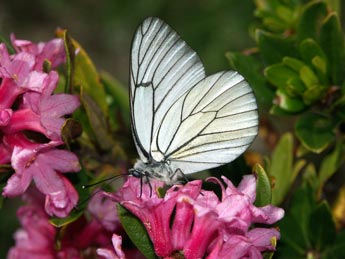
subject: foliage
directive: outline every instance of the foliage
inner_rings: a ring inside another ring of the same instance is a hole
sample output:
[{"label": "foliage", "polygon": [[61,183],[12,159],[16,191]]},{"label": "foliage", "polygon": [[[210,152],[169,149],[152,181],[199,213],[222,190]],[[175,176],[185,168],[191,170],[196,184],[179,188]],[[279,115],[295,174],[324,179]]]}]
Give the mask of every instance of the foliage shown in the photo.
[{"label": "foliage", "polygon": [[[326,188],[336,173],[343,174],[345,156],[344,149],[345,145],[344,141],[345,55],[344,35],[339,19],[340,1],[307,1],[255,0],[256,8],[255,12],[258,22],[253,30],[253,35],[256,41],[257,47],[241,52],[230,52],[226,55],[232,67],[242,73],[252,85],[265,116],[272,119],[272,127],[276,127],[273,118],[292,119],[294,127],[287,127],[285,131],[291,129],[293,133],[287,132],[281,136],[265,165],[272,181],[272,204],[287,204],[285,217],[280,226],[282,239],[274,258],[344,258],[343,248],[345,243],[343,226],[343,206],[341,201],[343,181],[333,184],[332,194],[338,197],[333,212],[329,203],[333,203]],[[336,176],[344,180],[344,175]],[[337,215],[335,223],[333,213]]]}]

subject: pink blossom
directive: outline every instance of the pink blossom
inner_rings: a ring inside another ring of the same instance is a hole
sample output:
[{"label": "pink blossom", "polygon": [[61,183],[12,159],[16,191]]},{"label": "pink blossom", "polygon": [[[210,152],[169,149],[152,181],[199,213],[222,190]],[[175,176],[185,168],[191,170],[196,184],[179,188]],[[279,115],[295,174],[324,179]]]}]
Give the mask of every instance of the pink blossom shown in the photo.
[{"label": "pink blossom", "polygon": [[105,258],[106,259],[125,259],[125,257],[124,252],[123,252],[121,247],[122,243],[122,237],[115,234],[113,234],[112,238],[112,242],[114,249],[114,251],[110,250],[112,249],[107,249],[101,248],[97,249],[97,254]]},{"label": "pink blossom", "polygon": [[0,126],[3,126],[1,127],[8,125],[8,124],[10,121],[13,114],[13,113],[12,109],[2,109],[4,110],[0,110]]},{"label": "pink blossom", "polygon": [[[10,163],[15,172],[9,179],[1,195],[12,197],[23,194],[33,180],[40,191],[46,195],[45,207],[48,214],[63,217],[67,216],[77,202],[78,194],[66,177],[61,174],[68,172],[76,172],[80,170],[78,158],[69,151],[57,148],[64,144],[61,135],[61,131],[65,121],[65,115],[70,114],[80,105],[78,97],[67,94],[53,94],[59,80],[57,71],[43,71],[43,63],[46,59],[51,63],[53,68],[62,63],[65,58],[63,41],[59,39],[44,43],[35,44],[24,40],[16,40],[12,35],[12,41],[17,53],[10,55],[5,44],[0,44],[0,76],[1,80],[0,95],[0,164]],[[47,139],[42,138],[42,133]]]},{"label": "pink blossom", "polygon": [[2,43],[0,46],[1,57],[0,62],[0,77],[5,78],[12,79],[13,81],[18,87],[24,89],[21,91],[28,90],[42,92],[43,88],[43,82],[47,75],[47,74],[42,71],[34,70],[35,60],[35,56],[29,53],[25,52],[21,52],[10,57],[4,44]]},{"label": "pink blossom", "polygon": [[170,188],[164,197],[159,197],[155,191],[151,197],[147,197],[148,184],[143,185],[143,196],[138,195],[141,180],[131,176],[122,189],[112,196],[142,221],[152,241],[157,256],[165,258],[172,258],[175,253],[182,253],[186,259],[206,258],[210,259],[219,258],[244,259],[252,258],[257,259],[262,258],[261,252],[275,249],[271,243],[272,238],[280,239],[279,231],[273,228],[253,228],[253,223],[273,224],[284,216],[284,210],[270,205],[259,208],[254,205],[256,190],[256,183],[255,176],[245,176],[237,188],[227,178],[223,177],[226,187],[218,180],[212,177],[209,181],[219,184],[222,190],[222,199],[218,198],[214,192],[202,190],[200,180],[190,182],[183,186],[177,185]]},{"label": "pink blossom", "polygon": [[14,112],[6,126],[2,129],[5,134],[20,132],[18,131],[28,130],[35,131],[43,134],[47,137],[53,140],[61,140],[61,130],[65,120],[64,115],[72,113],[80,104],[78,99],[76,96],[65,94],[59,94],[51,95],[53,90],[54,90],[58,81],[58,74],[52,70],[43,82],[44,88],[42,94],[34,92],[28,92],[23,95],[23,102],[20,107],[21,109]]},{"label": "pink blossom", "polygon": [[[107,251],[121,256],[121,243],[120,239],[114,236],[113,240],[114,248],[110,241],[113,234],[102,226],[99,221],[92,216],[88,214],[79,218],[75,221],[63,227],[63,232],[49,223],[49,216],[43,208],[45,197],[36,188],[32,186],[28,190],[23,197],[27,204],[19,208],[17,214],[21,224],[21,228],[15,233],[15,246],[11,248],[8,254],[8,259],[41,258],[63,259],[68,258],[80,259],[85,258],[96,258],[96,247],[103,251]],[[98,206],[100,210],[104,210],[100,203]],[[100,253],[98,258],[104,258]]]},{"label": "pink blossom", "polygon": [[103,193],[98,190],[93,196],[89,203],[88,204],[88,210],[93,217],[106,229],[113,232],[117,229],[119,228],[119,220],[117,214],[113,212],[116,211],[116,204],[111,200],[104,196]]},{"label": "pink blossom", "polygon": [[44,212],[37,204],[34,203],[29,205],[24,206],[18,209],[17,215],[23,228],[16,231],[15,236],[16,246],[10,249],[8,255],[7,259],[19,259],[30,258],[37,259],[41,258],[46,259],[54,259],[54,241],[56,233],[56,229],[49,223],[47,215]]},{"label": "pink blossom", "polygon": [[14,146],[11,162],[15,172],[9,179],[3,190],[3,195],[11,197],[17,196],[24,193],[33,179],[37,187],[42,193],[46,194],[46,208],[48,213],[61,217],[65,217],[76,204],[78,199],[78,195],[73,186],[60,174],[66,172],[77,172],[81,169],[76,155],[68,151],[55,148],[62,143],[52,141],[46,144],[39,144],[33,143],[27,140],[24,135],[20,134],[6,136],[6,143],[10,143],[10,146]]},{"label": "pink blossom", "polygon": [[38,118],[38,122],[44,127],[44,131],[40,133],[42,133],[52,140],[57,140],[61,139],[61,129],[65,122],[64,116],[71,113],[79,107],[80,103],[78,97],[73,95],[65,94],[52,94],[57,84],[58,80],[58,75],[55,71],[51,71],[45,82],[45,87],[42,94],[31,92],[25,93],[23,97],[23,108],[27,108],[31,110],[36,114]]},{"label": "pink blossom", "polygon": [[51,64],[51,68],[55,68],[59,65],[65,62],[64,43],[62,39],[53,39],[47,42],[41,42],[37,44],[30,42],[32,41],[16,39],[15,34],[11,34],[11,40],[13,45],[17,52],[24,52],[34,54],[36,63],[34,68],[38,70],[43,70],[43,64],[44,60],[48,60]]}]

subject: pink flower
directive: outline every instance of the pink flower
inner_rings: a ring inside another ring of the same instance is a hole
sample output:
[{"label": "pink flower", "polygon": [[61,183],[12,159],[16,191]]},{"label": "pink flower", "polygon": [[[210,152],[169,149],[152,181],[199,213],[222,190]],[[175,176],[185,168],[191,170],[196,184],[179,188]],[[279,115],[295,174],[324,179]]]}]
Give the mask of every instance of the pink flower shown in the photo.
[{"label": "pink flower", "polygon": [[37,187],[42,193],[46,194],[46,206],[47,212],[51,215],[55,215],[61,217],[65,217],[76,204],[78,199],[78,195],[73,186],[60,174],[66,172],[79,172],[80,167],[77,156],[68,151],[54,148],[62,143],[52,141],[46,144],[39,144],[33,143],[27,140],[24,135],[19,134],[5,136],[7,144],[14,147],[11,162],[15,172],[9,179],[2,193],[5,196],[12,197],[20,195],[24,193],[33,179]]},{"label": "pink flower", "polygon": [[45,43],[36,44],[23,40],[16,40],[12,35],[12,41],[17,53],[10,55],[4,43],[0,45],[0,76],[1,80],[0,91],[0,164],[10,163],[15,172],[9,179],[1,195],[12,197],[23,194],[33,180],[40,191],[46,195],[45,207],[48,214],[63,217],[67,216],[77,202],[78,194],[66,177],[61,173],[70,172],[76,172],[80,170],[78,158],[69,151],[56,148],[63,145],[61,131],[65,121],[65,115],[70,114],[80,105],[78,97],[67,94],[53,94],[59,80],[58,72],[54,71],[43,71],[43,64],[46,60],[50,62],[53,68],[62,63],[65,58],[63,41],[58,39]]},{"label": "pink flower", "polygon": [[97,249],[97,253],[98,255],[103,257],[106,259],[125,259],[125,257],[124,252],[123,252],[121,247],[122,243],[122,237],[115,234],[113,234],[112,238],[112,242],[114,249],[114,251],[107,249],[101,248]]},{"label": "pink flower", "polygon": [[30,204],[22,207],[17,210],[17,215],[23,228],[16,231],[15,236],[16,246],[10,249],[8,255],[7,259],[22,259],[27,258],[40,259],[38,258],[47,259],[54,259],[55,257],[53,252],[54,250],[54,245],[56,230],[48,221],[48,217],[39,205],[39,203],[33,196],[32,198]]},{"label": "pink flower", "polygon": [[[63,231],[54,227],[49,221],[49,216],[43,208],[45,197],[35,188],[30,187],[23,197],[28,205],[20,207],[17,213],[22,228],[17,231],[15,235],[15,246],[11,248],[8,254],[8,259],[40,258],[55,259],[60,259],[71,258],[78,259],[87,258],[104,258],[102,252],[121,256],[121,240],[104,228],[101,223],[86,211],[87,215],[79,218],[75,221],[63,227]],[[112,236],[115,251],[110,242]],[[96,253],[96,249],[101,251],[98,257]],[[103,211],[101,204],[98,204],[98,208]],[[95,201],[89,201],[92,203]]]},{"label": "pink flower", "polygon": [[[170,188],[163,198],[154,193],[151,197],[147,197],[148,191],[148,184],[143,185],[143,195],[139,197],[140,179],[131,176],[121,190],[112,196],[142,221],[151,239],[157,256],[165,258],[172,258],[175,253],[182,253],[186,259],[207,258],[211,259],[218,258],[245,259],[250,258],[262,258],[261,252],[275,249],[271,243],[272,238],[279,239],[280,235],[275,228],[253,228],[253,223],[273,224],[284,216],[284,211],[271,205],[259,208],[254,206],[256,187],[255,176],[245,176],[237,188],[227,179],[223,177],[226,187],[218,180],[212,177],[209,181],[219,184],[222,190],[222,198],[220,199],[211,191],[202,190],[200,180],[190,182],[183,186],[177,185]],[[155,181],[151,181],[154,186],[158,185]]]},{"label": "pink flower", "polygon": [[97,192],[97,193],[93,195],[93,197],[92,198],[88,204],[88,210],[93,217],[106,229],[109,231],[113,232],[120,227],[119,222],[119,220],[117,214],[113,212],[116,211],[116,204],[111,200],[104,196],[102,192],[98,191]]},{"label": "pink flower", "polygon": [[65,120],[64,115],[72,113],[80,104],[78,99],[76,96],[65,94],[59,94],[51,95],[57,84],[58,80],[58,74],[53,70],[45,79],[43,83],[44,89],[42,93],[32,92],[28,92],[23,95],[23,102],[19,110],[15,111],[11,116],[5,127],[1,130],[7,134],[14,133],[25,130],[29,130],[38,132],[53,140],[61,140],[61,130]]},{"label": "pink flower", "polygon": [[38,70],[43,70],[43,63],[45,59],[50,62],[52,68],[56,68],[59,65],[65,62],[64,43],[62,39],[53,39],[48,42],[42,42],[35,44],[27,40],[20,40],[16,39],[14,34],[11,34],[11,40],[13,45],[17,52],[24,52],[29,53],[34,55],[36,63],[34,68]]}]

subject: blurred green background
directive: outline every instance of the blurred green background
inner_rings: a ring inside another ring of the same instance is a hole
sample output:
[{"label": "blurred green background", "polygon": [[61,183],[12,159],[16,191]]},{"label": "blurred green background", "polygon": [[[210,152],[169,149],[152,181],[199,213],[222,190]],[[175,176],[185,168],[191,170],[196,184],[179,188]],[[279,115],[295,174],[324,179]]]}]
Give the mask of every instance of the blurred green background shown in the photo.
[{"label": "blurred green background", "polygon": [[[99,70],[106,70],[126,86],[128,81],[129,56],[131,40],[138,24],[147,16],[158,16],[170,24],[199,55],[204,63],[208,74],[227,69],[229,67],[224,55],[226,51],[241,50],[255,45],[249,34],[248,29],[254,21],[254,5],[252,0],[203,0],[199,1],[195,0],[158,1],[150,0],[135,1],[103,0],[33,0],[29,1],[9,0],[0,0],[0,34],[7,37],[12,31],[18,39],[26,39],[34,41],[46,41],[54,37],[54,30],[59,27],[68,29],[69,33],[82,45],[92,58]],[[0,211],[0,258],[5,258],[9,247],[13,244],[13,234],[19,224],[15,216],[16,208],[21,201],[11,199],[4,202],[3,207]]]}]

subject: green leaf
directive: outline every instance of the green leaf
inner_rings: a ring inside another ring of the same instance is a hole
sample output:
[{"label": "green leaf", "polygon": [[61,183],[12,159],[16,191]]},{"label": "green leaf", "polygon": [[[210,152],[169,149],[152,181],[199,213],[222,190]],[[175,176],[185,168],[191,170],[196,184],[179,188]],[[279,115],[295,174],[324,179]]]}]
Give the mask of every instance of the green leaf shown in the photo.
[{"label": "green leaf", "polygon": [[289,38],[280,37],[280,36],[260,30],[257,30],[255,35],[259,48],[261,54],[266,65],[268,65],[281,62],[284,56],[296,57],[296,51],[293,40]]},{"label": "green leaf", "polygon": [[64,43],[64,48],[66,56],[66,68],[65,87],[64,92],[69,93],[73,92],[72,91],[72,79],[74,67],[73,65],[75,54],[75,50],[71,39],[68,34],[67,30],[62,30],[58,29],[56,33],[58,37],[62,38]]},{"label": "green leaf", "polygon": [[301,142],[306,148],[315,153],[319,153],[328,147],[330,143],[334,141],[333,124],[330,118],[327,118],[321,115],[316,114],[312,113],[306,113],[301,116],[297,120],[295,125],[295,129],[296,135]]},{"label": "green leaf", "polygon": [[[290,206],[285,216],[278,224],[280,228],[281,232],[281,240],[286,247],[284,250],[284,252],[292,253],[300,256],[305,255],[307,251],[311,248],[311,243],[309,234],[309,228],[310,216],[316,205],[314,193],[312,189],[309,185],[303,183],[294,193],[291,201]],[[298,258],[297,256],[290,258]],[[278,248],[279,251],[279,245]]]},{"label": "green leaf", "polygon": [[303,95],[303,94],[306,89],[306,88],[304,84],[299,77],[293,77],[295,78],[290,78],[287,82],[286,91],[291,97],[295,97]]},{"label": "green leaf", "polygon": [[255,205],[259,207],[262,207],[266,205],[271,203],[272,197],[272,190],[270,181],[269,177],[264,169],[261,165],[257,164],[254,167],[254,172],[257,178],[256,183],[256,196]]},{"label": "green leaf", "polygon": [[271,164],[269,172],[272,177],[274,177],[274,184],[272,192],[272,204],[277,205],[281,203],[290,188],[293,181],[293,176],[294,177],[292,172],[293,168],[293,138],[291,133],[285,133],[280,139],[277,145],[272,153],[271,160]]},{"label": "green leaf", "polygon": [[[128,89],[125,87],[108,73],[103,71],[100,73],[101,81],[105,88],[106,92],[108,95],[108,102],[110,114],[110,120],[115,119],[117,115],[117,112],[121,113],[123,119],[126,123],[128,128],[130,125],[130,115],[129,98]],[[123,125],[120,126],[123,127]]]},{"label": "green leaf", "polygon": [[[92,130],[92,132],[88,132],[96,139],[99,146],[102,150],[110,150],[114,145],[114,141],[110,133],[105,115],[101,108],[98,104],[93,98],[93,97],[84,92],[84,88],[82,88],[80,93],[81,101],[87,115],[89,126]],[[85,122],[83,125],[83,130],[87,129]]]},{"label": "green leaf", "polygon": [[73,210],[68,217],[62,218],[60,218],[54,217],[49,220],[50,223],[56,227],[62,227],[67,225],[75,221],[79,218],[84,214],[84,211],[82,210]]},{"label": "green leaf", "polygon": [[130,213],[129,211],[119,204],[117,204],[117,210],[120,221],[126,232],[134,244],[142,253],[146,258],[150,259],[154,259],[156,258],[152,243],[147,233],[145,228],[140,220]]},{"label": "green leaf", "polygon": [[70,142],[74,139],[78,137],[82,134],[82,128],[80,122],[72,118],[67,118],[69,119],[66,119],[61,129],[61,135],[63,139],[65,144],[69,145]]},{"label": "green leaf", "polygon": [[108,115],[108,105],[106,99],[106,95],[103,86],[100,81],[100,78],[96,69],[92,61],[87,54],[83,48],[74,40],[72,40],[74,48],[77,50],[77,54],[75,55],[73,77],[73,85],[77,85],[83,88],[84,94],[90,96],[99,107],[101,112],[105,115],[102,116],[107,117]]},{"label": "green leaf", "polygon": [[309,234],[314,250],[321,251],[333,243],[336,237],[336,233],[335,224],[333,220],[331,212],[327,203],[324,201],[317,206],[310,216],[309,230]]},{"label": "green leaf", "polygon": [[312,67],[316,70],[318,77],[321,78],[323,83],[326,83],[328,72],[328,68],[327,59],[326,55],[317,42],[312,39],[307,39],[303,41],[302,41],[299,47],[300,52],[301,56],[305,63]]},{"label": "green leaf", "polygon": [[303,93],[303,100],[306,105],[310,105],[324,97],[325,94],[327,90],[328,89],[319,84],[316,84],[309,88]]},{"label": "green leaf", "polygon": [[264,73],[268,81],[275,86],[279,88],[283,88],[284,89],[287,85],[287,83],[290,79],[295,78],[299,76],[297,72],[296,72],[292,69],[282,63],[278,63],[267,67],[264,71]]},{"label": "green leaf", "polygon": [[333,151],[331,153],[324,157],[321,163],[319,174],[320,183],[322,184],[328,180],[340,167],[344,162],[345,158],[344,156],[345,150],[343,143],[339,142],[337,142],[335,147]]},{"label": "green leaf", "polygon": [[294,114],[294,113],[286,111],[287,110],[284,110],[277,105],[275,104],[274,103],[269,111],[270,114],[278,116],[285,116],[289,115]]},{"label": "green leaf", "polygon": [[7,49],[8,49],[9,54],[13,54],[17,52],[16,51],[13,47],[9,40],[2,34],[0,34],[0,43],[4,43],[5,44]]},{"label": "green leaf", "polygon": [[303,66],[300,70],[300,77],[303,82],[306,86],[308,88],[312,88],[319,83],[319,81],[317,77],[313,71],[307,66]]},{"label": "green leaf", "polygon": [[265,252],[263,255],[263,259],[272,259],[274,255],[274,252]]},{"label": "green leaf", "polygon": [[312,38],[317,39],[318,37],[319,25],[321,19],[327,15],[327,5],[322,1],[312,1],[307,4],[304,7],[301,14],[299,21],[297,25],[297,35],[298,39],[302,40],[308,38]]},{"label": "green leaf", "polygon": [[319,184],[319,179],[317,174],[316,171],[314,164],[310,163],[305,167],[305,168],[302,175],[303,175],[303,182],[308,184],[312,188],[314,192],[317,192],[319,188],[320,182]]},{"label": "green leaf", "polygon": [[286,111],[291,113],[295,113],[303,111],[305,109],[305,105],[303,101],[299,98],[293,97],[288,94],[286,89],[278,89],[276,93],[277,95],[277,99],[276,97],[275,104],[277,105],[282,109]]},{"label": "green leaf", "polygon": [[302,67],[305,66],[305,63],[298,59],[290,57],[284,57],[283,60],[283,64],[290,68],[294,71],[298,73],[299,73]]},{"label": "green leaf", "polygon": [[332,245],[328,246],[322,254],[322,259],[334,259],[345,258],[345,232],[343,229],[337,236],[335,241],[334,241]]},{"label": "green leaf", "polygon": [[345,50],[344,37],[338,17],[336,13],[332,11],[327,17],[324,21],[321,27],[320,36],[320,43],[322,47],[328,58],[330,65],[330,69],[329,69],[332,80],[332,83],[338,85],[342,85],[345,78]]},{"label": "green leaf", "polygon": [[261,72],[262,68],[262,64],[258,60],[251,56],[247,56],[237,52],[226,52],[226,56],[229,61],[231,67],[240,73],[248,82],[253,89],[256,97],[259,103],[265,106],[269,107],[272,103],[273,98],[274,96],[274,92],[267,83],[265,78]]}]

